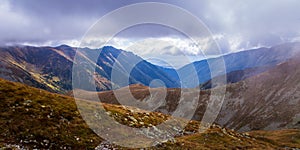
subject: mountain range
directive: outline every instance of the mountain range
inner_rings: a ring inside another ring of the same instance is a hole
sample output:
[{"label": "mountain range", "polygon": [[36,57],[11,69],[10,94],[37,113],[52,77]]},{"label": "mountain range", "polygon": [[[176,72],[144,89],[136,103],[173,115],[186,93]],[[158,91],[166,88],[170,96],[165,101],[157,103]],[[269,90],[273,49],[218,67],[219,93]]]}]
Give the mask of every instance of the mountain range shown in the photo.
[{"label": "mountain range", "polygon": [[[0,67],[1,65],[0,73],[0,77],[12,81],[20,82],[39,88],[45,89],[49,91],[64,93],[72,89],[72,68],[76,51],[79,51],[85,56],[83,57],[89,60],[98,55],[99,57],[96,62],[89,62],[97,64],[97,66],[94,73],[90,72],[87,72],[88,75],[95,77],[97,88],[99,91],[112,89],[112,84],[110,80],[113,64],[116,63],[123,65],[128,65],[128,60],[137,60],[139,63],[132,69],[132,73],[130,75],[129,84],[133,84],[140,83],[148,86],[153,79],[158,79],[163,80],[167,87],[179,87],[178,81],[173,80],[164,72],[162,67],[156,66],[131,53],[108,46],[98,49],[78,48],[74,48],[64,45],[57,47],[35,47],[27,46],[5,47],[0,48]],[[125,57],[121,59],[117,59],[120,54]]]},{"label": "mountain range", "polygon": [[[246,68],[243,70],[236,70],[226,74],[228,82],[226,86],[226,92],[225,99],[218,117],[215,123],[219,124],[226,127],[240,131],[263,130],[270,130],[290,128],[300,128],[300,113],[299,109],[300,105],[299,89],[300,75],[300,61],[299,45],[295,43],[291,45],[287,44],[274,47],[269,49],[269,52],[256,50],[231,54],[224,57],[228,59],[230,58],[238,60],[237,55],[247,53],[242,56],[252,55],[250,52],[262,54],[259,59],[252,59],[257,63],[243,60],[244,65],[235,65],[239,67],[232,66],[232,68]],[[164,103],[158,107],[155,111],[171,115],[180,104],[181,88],[168,88]],[[163,94],[164,89],[158,88],[150,88],[141,84],[129,85],[131,93],[121,95],[129,101],[133,101],[131,94],[137,99],[146,101],[151,98],[150,93],[157,92]],[[201,120],[207,107],[211,92],[211,80],[208,81],[199,86],[202,88],[196,112],[192,118],[196,120]],[[115,95],[115,91],[103,91],[98,93],[100,100],[105,103],[120,104]],[[82,98],[94,100],[87,91],[82,90],[78,92]],[[119,91],[122,93],[126,93],[125,89],[121,88]],[[254,66],[252,69],[244,66]],[[154,104],[160,104],[158,102]],[[219,78],[220,76],[214,77]]]},{"label": "mountain range", "polygon": [[225,75],[223,74],[216,74],[216,76],[212,76],[210,71],[209,64],[212,64],[220,62],[220,60],[224,60],[226,72],[229,77],[227,82],[232,83],[242,80],[265,71],[289,59],[299,52],[300,47],[300,43],[286,43],[288,44],[283,44],[267,48],[262,47],[257,49],[247,50],[239,52],[229,54],[219,57],[209,59],[200,61],[194,62],[183,67],[178,70],[178,71],[182,76],[188,78],[182,80],[189,82],[186,83],[187,87],[195,87],[199,84],[191,79],[197,78],[189,75],[193,74],[187,69],[192,67],[191,66],[195,67],[198,73],[198,79],[201,84],[205,84],[208,81],[217,76]]},{"label": "mountain range", "polygon": [[[96,64],[95,72],[86,72],[87,75],[91,76],[95,79],[98,92],[99,91],[111,90],[114,87],[123,87],[132,84],[142,84],[146,86],[150,85],[152,80],[157,79],[161,80],[167,88],[177,88],[181,87],[188,88],[193,88],[199,86],[203,89],[211,89],[210,80],[216,77],[211,75],[209,64],[219,61],[220,59],[224,60],[227,78],[227,82],[234,83],[263,72],[291,58],[297,51],[300,47],[300,43],[289,43],[267,48],[262,48],[243,51],[205,60],[194,62],[176,70],[172,68],[166,68],[152,64],[138,56],[130,52],[108,46],[99,49],[79,48],[74,48],[66,45],[62,45],[57,47],[43,47],[21,46],[0,47],[0,77],[9,80],[23,83],[50,91],[54,92],[65,93],[72,89],[72,67],[74,62],[74,58],[77,51],[84,55],[84,58],[90,60],[97,60],[97,62],[87,62]],[[111,82],[111,75],[114,64],[120,64],[119,68],[125,68],[133,62],[140,62],[134,66],[130,73],[128,84],[118,83]],[[191,73],[193,66],[197,72],[196,76]],[[199,83],[194,81],[193,79],[198,79]],[[183,79],[179,79],[179,73]],[[220,76],[225,74],[216,74]],[[89,81],[94,83],[94,80]]]},{"label": "mountain range", "polygon": [[[262,149],[299,148],[300,110],[300,43],[288,43],[268,48],[261,48],[228,54],[218,57],[191,63],[177,70],[154,65],[138,56],[132,53],[109,46],[97,49],[81,48],[75,48],[65,45],[54,47],[13,46],[0,48],[0,79],[0,96],[2,109],[0,113],[1,135],[0,146],[9,147],[14,144],[32,148],[54,148],[91,147],[100,146],[109,147],[114,145],[106,144],[101,145],[102,140],[93,133],[84,122],[78,113],[73,99],[67,95],[72,95],[72,70],[76,52],[80,52],[80,57],[95,67],[94,73],[84,69],[84,73],[94,78],[90,82],[96,82],[97,93],[104,106],[117,121],[123,124],[138,128],[158,124],[172,115],[180,103],[181,91],[200,87],[200,95],[193,119],[189,124],[174,141],[169,141],[158,145],[153,149],[187,149],[202,149],[206,148],[219,149]],[[219,113],[212,127],[206,133],[197,133],[196,129],[204,115],[211,96],[211,90],[221,88],[226,87],[225,98]],[[166,97],[163,102],[158,95],[158,99],[152,102],[156,106],[152,113],[143,113],[149,109],[142,110],[129,106],[121,106],[114,92],[119,91],[128,102],[136,99],[147,102],[154,97],[150,94],[163,95],[165,88],[151,86],[151,81],[156,79],[163,81],[167,88]],[[129,74],[128,84],[114,82],[111,78],[114,64],[118,64],[120,68],[125,68],[138,61]],[[92,101],[94,92],[89,89],[73,89],[78,93],[85,108],[90,109],[100,104]],[[227,73],[211,76],[209,63],[218,62],[221,58],[225,61]],[[228,84],[220,86],[213,86],[212,80],[224,77],[226,76]],[[196,68],[198,74],[195,78],[190,71],[192,67]],[[177,73],[183,75],[185,83],[181,82]],[[196,78],[200,80],[200,84],[192,80]],[[123,92],[128,86],[130,93]],[[192,106],[187,105],[186,110],[191,110]],[[63,93],[64,95],[55,94],[49,92]],[[117,87],[116,91],[112,91],[113,87]],[[142,120],[147,116],[150,120]],[[94,62],[89,60],[98,60]],[[21,82],[16,83],[10,81]]]}]

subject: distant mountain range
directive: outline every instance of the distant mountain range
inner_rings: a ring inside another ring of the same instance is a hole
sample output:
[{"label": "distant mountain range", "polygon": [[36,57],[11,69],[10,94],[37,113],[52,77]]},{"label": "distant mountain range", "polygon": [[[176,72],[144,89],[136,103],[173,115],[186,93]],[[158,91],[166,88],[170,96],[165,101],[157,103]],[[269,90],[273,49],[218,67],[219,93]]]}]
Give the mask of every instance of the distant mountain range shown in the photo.
[{"label": "distant mountain range", "polygon": [[[181,79],[188,83],[183,84],[187,87],[195,87],[199,84],[193,80],[198,77],[200,84],[207,84],[207,82],[217,76],[212,76],[210,71],[209,64],[213,64],[223,59],[225,63],[225,67],[228,77],[227,82],[232,83],[240,81],[257,74],[265,71],[291,58],[300,51],[300,43],[289,43],[285,44],[274,46],[270,48],[260,48],[251,50],[247,50],[235,53],[228,54],[220,57],[199,61],[189,64],[179,69],[178,71],[182,76],[187,78]],[[196,68],[198,76],[196,77],[190,75],[194,75],[190,72],[192,66]],[[204,86],[204,88],[210,88],[210,86]],[[220,76],[225,74],[217,74]]]},{"label": "distant mountain range", "polygon": [[[76,51],[80,51],[87,59],[96,60],[98,62],[89,62],[97,64],[95,73],[89,72],[85,73],[96,79],[89,82],[96,82],[97,90],[100,91],[109,90],[113,87],[122,87],[131,84],[141,84],[149,86],[152,80],[157,79],[163,81],[167,88],[171,88],[182,87],[191,88],[199,86],[203,89],[207,89],[211,88],[210,81],[212,78],[208,62],[213,63],[224,58],[227,74],[228,83],[234,83],[268,70],[276,65],[285,61],[292,57],[300,47],[300,43],[289,43],[267,48],[261,48],[252,50],[248,50],[230,54],[215,58],[194,62],[183,67],[177,70],[170,68],[166,68],[152,64],[138,56],[132,53],[109,46],[98,49],[80,48],[74,48],[66,45],[62,45],[57,47],[43,47],[21,46],[0,47],[0,77],[12,81],[21,82],[36,87],[48,90],[48,91],[64,93],[72,89],[72,68]],[[140,61],[130,73],[129,81],[127,85],[111,82],[111,78],[112,68],[115,63],[120,65],[121,68],[129,65],[134,61]],[[197,72],[197,76],[192,75],[191,70],[194,66]],[[178,73],[182,75],[183,79],[179,79]],[[198,78],[200,83],[193,81]],[[122,59],[118,58],[122,54]],[[181,80],[185,81],[183,84]],[[219,74],[220,76],[225,74]],[[93,57],[100,56],[97,58]]]}]

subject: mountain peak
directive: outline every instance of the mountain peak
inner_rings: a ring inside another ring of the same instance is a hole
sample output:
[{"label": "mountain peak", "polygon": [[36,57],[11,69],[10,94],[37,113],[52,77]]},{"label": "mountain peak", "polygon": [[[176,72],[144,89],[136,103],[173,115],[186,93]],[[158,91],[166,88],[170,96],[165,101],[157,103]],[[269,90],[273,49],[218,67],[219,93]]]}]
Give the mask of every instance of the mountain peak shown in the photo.
[{"label": "mountain peak", "polygon": [[62,49],[67,48],[72,48],[68,45],[64,44],[61,45],[56,47],[57,48],[64,48]]},{"label": "mountain peak", "polygon": [[120,52],[118,53],[122,52],[126,52],[131,53],[131,52],[116,48],[112,46],[108,46],[110,45],[106,46],[104,46],[101,48],[103,51],[116,52]]}]

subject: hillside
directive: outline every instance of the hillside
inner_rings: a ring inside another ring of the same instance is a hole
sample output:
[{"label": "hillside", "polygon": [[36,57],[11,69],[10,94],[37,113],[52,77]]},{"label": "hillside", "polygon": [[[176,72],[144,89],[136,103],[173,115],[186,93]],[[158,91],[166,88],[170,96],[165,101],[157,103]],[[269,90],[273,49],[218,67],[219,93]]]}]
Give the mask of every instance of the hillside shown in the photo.
[{"label": "hillside", "polygon": [[[300,80],[300,62],[299,60],[300,54],[283,63],[279,64],[271,69],[239,82],[226,85],[226,93],[222,108],[216,121],[216,123],[229,128],[241,131],[260,130],[271,130],[291,128],[300,128],[300,120],[299,116],[300,112],[299,108],[300,108],[299,86]],[[151,92],[163,94],[163,89],[157,88],[150,88],[140,85],[130,85],[131,93],[129,94],[122,88],[116,91],[121,93],[125,93],[121,97],[130,101],[136,101],[131,96],[142,101],[147,100],[151,97],[150,94]],[[181,89],[173,88],[168,88],[165,100],[165,103],[155,103],[157,104],[162,104],[154,110],[167,114],[172,114],[176,109],[179,103],[179,99],[181,94]],[[207,106],[206,104],[210,97],[210,90],[201,90],[197,110],[193,118],[196,120],[201,120]],[[106,103],[119,104],[113,91],[106,91],[98,93],[98,94],[101,101]],[[79,97],[83,97],[92,100],[91,93],[84,91],[79,91]],[[161,101],[161,97],[152,97],[152,99],[157,99],[152,102],[157,102]]]},{"label": "hillside", "polygon": [[[272,67],[268,66],[270,67],[262,67],[250,68],[242,70],[238,70],[230,72],[225,75],[222,75],[218,76],[213,78],[213,80],[218,81],[222,81],[222,79],[226,76],[227,81],[225,82],[228,84],[234,83],[245,80],[246,79],[264,72],[272,68]],[[199,85],[199,88],[204,90],[206,89],[210,89],[216,87],[217,85],[212,86],[212,79],[211,79],[206,82]]]},{"label": "hillside", "polygon": [[[300,43],[289,43],[278,45],[268,48],[263,47],[258,49],[246,50],[239,52],[227,54],[223,56],[208,59],[194,62],[183,67],[178,70],[178,71],[184,78],[181,80],[185,81],[184,86],[190,88],[197,87],[199,83],[192,80],[198,78],[200,84],[204,84],[211,79],[217,76],[224,75],[222,74],[216,74],[216,76],[211,76],[210,64],[214,67],[219,67],[219,62],[224,61],[226,72],[229,76],[228,81],[230,82],[232,81],[237,82],[243,80],[247,78],[255,75],[258,73],[266,71],[280,63],[284,62],[291,58],[296,54],[300,52]],[[196,68],[198,75],[196,78],[191,72],[193,67]]]},{"label": "hillside", "polygon": [[234,128],[243,131],[258,129],[262,129],[271,130],[283,128],[299,128],[300,115],[300,94],[299,90],[300,86],[300,60],[299,62],[300,55],[296,55],[291,59],[278,65],[272,69],[263,73],[245,80],[245,81],[234,84],[227,85],[227,97],[219,117],[218,122],[220,124],[230,128]]},{"label": "hillside", "polygon": [[[1,101],[0,122],[0,147],[22,148],[29,148],[74,149],[94,149],[97,145],[98,148],[109,147],[119,147],[106,143],[100,138],[85,124],[76,108],[75,101],[70,97],[51,93],[24,85],[19,83],[15,83],[0,79],[0,97]],[[263,148],[274,149],[279,146],[271,143],[266,140],[258,140],[247,134],[242,134],[214,125],[210,129],[203,133],[196,133],[199,126],[199,122],[191,121],[182,133],[177,136],[175,140],[160,144],[150,149],[209,149],[216,149],[221,148],[225,149],[246,148],[252,149]],[[115,105],[103,104],[104,108],[108,110],[109,114],[122,124],[139,128],[143,126],[145,127],[155,125],[160,123],[169,117],[159,113],[145,113],[145,111],[128,107],[124,107]],[[83,100],[81,102],[86,110],[93,109],[98,103]],[[295,148],[300,146],[294,143]],[[130,119],[134,117],[136,121]],[[287,145],[283,143],[282,147]],[[145,115],[147,119],[143,119]],[[142,126],[141,121],[144,122]]]},{"label": "hillside", "polygon": [[[165,82],[167,87],[177,87],[178,83],[166,74],[161,67],[152,64],[146,61],[130,52],[125,51],[108,46],[99,49],[79,48],[75,48],[64,45],[56,47],[43,47],[21,46],[0,47],[0,77],[11,81],[24,83],[31,86],[44,89],[53,92],[63,93],[72,89],[72,72],[75,54],[77,50],[82,54],[78,57],[83,58],[82,60],[89,65],[97,65],[91,70],[83,70],[84,73],[94,79],[88,82],[96,82],[97,90],[101,91],[112,89],[112,85],[116,85],[118,87],[127,86],[128,84],[124,85],[120,83],[112,83],[111,78],[112,68],[114,64],[119,64],[118,68],[122,68],[130,66],[132,61],[136,61],[140,62],[133,69],[130,75],[129,84],[134,84],[140,83],[148,86],[153,79],[159,79]],[[95,62],[91,61],[89,60],[95,60]],[[100,57],[95,58],[96,56]]]}]

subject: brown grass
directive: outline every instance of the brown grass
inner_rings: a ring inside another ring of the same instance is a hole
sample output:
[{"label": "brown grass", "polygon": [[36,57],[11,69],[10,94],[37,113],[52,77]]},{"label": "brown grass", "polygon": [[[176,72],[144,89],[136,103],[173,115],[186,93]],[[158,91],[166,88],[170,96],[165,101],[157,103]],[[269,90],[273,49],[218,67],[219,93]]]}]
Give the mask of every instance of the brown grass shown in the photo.
[{"label": "brown grass", "polygon": [[[0,147],[7,147],[8,144],[17,144],[29,149],[37,148],[42,149],[93,149],[103,141],[103,140],[92,131],[79,114],[74,99],[70,97],[51,93],[24,85],[19,83],[14,83],[0,79]],[[299,147],[299,130],[294,130],[267,132],[268,131],[254,132],[250,133],[252,137],[241,134],[216,126],[203,133],[197,133],[189,135],[178,136],[175,141],[170,141],[150,149],[273,149],[281,147]],[[107,104],[103,104],[104,107],[116,121],[122,124],[138,128],[161,124],[161,123],[170,118],[170,116],[159,113],[145,111],[130,107],[124,107],[119,105]],[[82,100],[80,102],[83,109],[92,112],[94,108],[99,106],[100,103]],[[185,127],[185,131],[191,133],[197,132],[200,125],[198,121],[190,121],[187,127]],[[128,116],[132,116],[138,121],[132,125]]]}]

